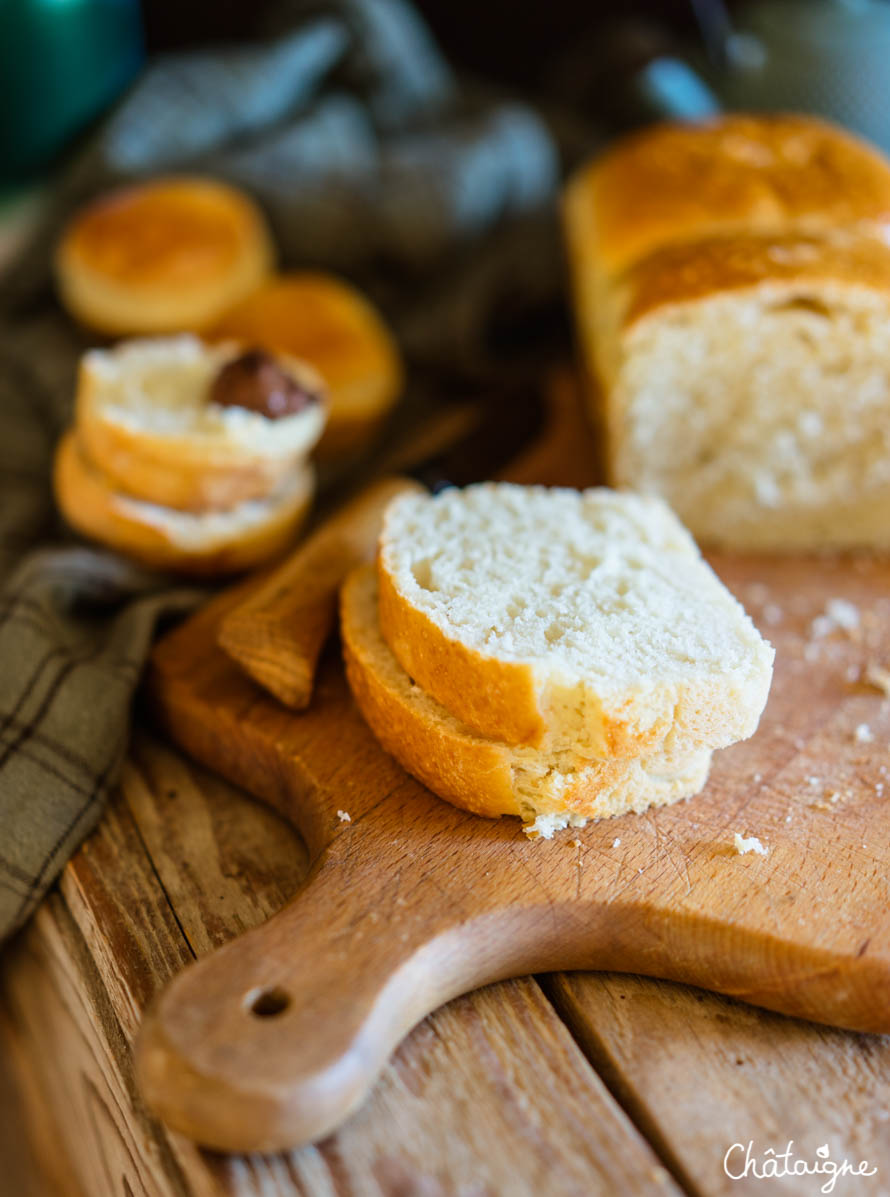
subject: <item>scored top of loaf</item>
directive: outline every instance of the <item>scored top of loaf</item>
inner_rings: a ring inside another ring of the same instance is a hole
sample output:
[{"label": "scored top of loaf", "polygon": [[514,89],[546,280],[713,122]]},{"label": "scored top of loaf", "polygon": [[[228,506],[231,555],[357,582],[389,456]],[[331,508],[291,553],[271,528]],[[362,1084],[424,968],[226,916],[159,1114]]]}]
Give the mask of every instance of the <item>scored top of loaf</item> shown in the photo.
[{"label": "scored top of loaf", "polygon": [[629,137],[576,173],[569,184],[566,197],[570,223],[576,226],[573,243],[585,242],[607,272],[620,272],[654,250],[673,243],[731,233],[812,232],[844,226],[890,226],[890,164],[876,149],[827,122],[793,114],[764,115],[736,114],[699,124],[669,123],[655,125]]},{"label": "scored top of loaf", "polygon": [[665,306],[689,303],[721,293],[766,288],[776,293],[777,299],[789,292],[797,296],[797,302],[818,304],[821,298],[858,290],[881,293],[890,300],[890,247],[879,238],[849,230],[817,235],[756,236],[739,234],[695,242],[671,245],[651,254],[628,271],[616,284],[617,312],[624,329]]},{"label": "scored top of loaf", "polygon": [[741,607],[704,562],[689,534],[661,500],[603,489],[585,491],[488,483],[438,494],[400,496],[387,508],[378,560],[381,630],[408,675],[474,730],[512,742],[544,743],[597,756],[631,756],[672,736],[690,747],[719,747],[753,733],[767,695],[773,654]]}]

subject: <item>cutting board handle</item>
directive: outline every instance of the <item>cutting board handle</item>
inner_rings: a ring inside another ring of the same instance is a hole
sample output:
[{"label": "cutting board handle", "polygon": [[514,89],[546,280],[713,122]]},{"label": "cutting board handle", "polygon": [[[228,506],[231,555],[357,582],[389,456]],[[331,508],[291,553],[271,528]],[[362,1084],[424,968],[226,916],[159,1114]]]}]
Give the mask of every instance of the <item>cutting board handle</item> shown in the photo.
[{"label": "cutting board handle", "polygon": [[[337,850],[342,837],[325,853],[294,900],[273,918],[185,969],[160,996],[146,1016],[137,1047],[137,1067],[146,1102],[170,1125],[206,1146],[227,1151],[273,1151],[320,1138],[337,1126],[362,1100],[388,1058],[407,1031],[441,1003],[490,978],[491,934],[480,935],[475,951],[473,929],[436,887],[425,883],[429,875],[421,859],[400,864],[397,878],[379,863],[379,847],[368,843],[361,853]],[[363,829],[355,826],[350,835],[360,839]]]}]

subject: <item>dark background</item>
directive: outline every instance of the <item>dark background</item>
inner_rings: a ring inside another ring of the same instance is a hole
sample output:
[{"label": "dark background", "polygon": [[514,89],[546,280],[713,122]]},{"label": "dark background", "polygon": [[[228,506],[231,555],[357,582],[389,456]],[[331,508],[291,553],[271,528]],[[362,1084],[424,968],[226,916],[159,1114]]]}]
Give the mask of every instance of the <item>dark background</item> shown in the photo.
[{"label": "dark background", "polygon": [[[520,0],[416,0],[416,6],[426,18],[444,51],[455,65],[503,82],[532,87],[545,83],[553,63],[569,49],[588,40],[600,42],[604,34],[627,37],[627,27],[634,26],[642,43],[648,29],[653,39],[683,42],[695,37],[695,19],[691,0],[624,0],[620,3],[598,3],[594,0],[535,0],[524,3]],[[168,0],[143,0],[147,41],[149,51],[199,43],[229,40],[265,30],[272,7],[282,10],[280,3],[220,3],[213,0],[191,0],[186,4],[173,4]]]}]

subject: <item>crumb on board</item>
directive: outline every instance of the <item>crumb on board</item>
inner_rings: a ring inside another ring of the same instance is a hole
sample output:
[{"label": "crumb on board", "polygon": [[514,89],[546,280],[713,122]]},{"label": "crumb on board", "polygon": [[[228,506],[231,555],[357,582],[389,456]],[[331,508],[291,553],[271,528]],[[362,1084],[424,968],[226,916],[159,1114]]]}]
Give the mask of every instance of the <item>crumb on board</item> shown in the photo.
[{"label": "crumb on board", "polygon": [[566,812],[546,813],[538,814],[534,821],[524,825],[523,830],[531,838],[551,839],[555,833],[568,827],[579,828],[586,826],[587,822],[586,817]]},{"label": "crumb on board", "polygon": [[784,611],[777,603],[769,602],[763,608],[763,619],[769,625],[773,626],[779,624],[784,619]]},{"label": "crumb on board", "polygon": [[857,725],[854,732],[854,737],[857,742],[862,743],[872,743],[874,740],[874,736],[869,725],[863,722]]},{"label": "crumb on board", "polygon": [[350,815],[347,811],[343,810],[337,810],[337,816],[340,821],[344,823],[351,823],[352,820]]},{"label": "crumb on board", "polygon": [[816,640],[827,636],[838,630],[851,634],[857,631],[860,625],[860,612],[856,605],[842,598],[832,598],[827,603],[824,612],[813,619],[810,625],[811,636]]},{"label": "crumb on board", "polygon": [[866,668],[863,675],[865,681],[883,693],[886,697],[890,697],[890,670],[883,666],[873,663],[869,663]]},{"label": "crumb on board", "polygon": [[621,843],[621,839],[619,838],[615,838],[612,843],[612,847],[615,848],[619,847]]},{"label": "crumb on board", "polygon": [[736,852],[741,855],[753,852],[759,855],[764,856],[768,854],[769,848],[764,846],[760,840],[755,836],[745,837],[736,831],[733,842]]}]

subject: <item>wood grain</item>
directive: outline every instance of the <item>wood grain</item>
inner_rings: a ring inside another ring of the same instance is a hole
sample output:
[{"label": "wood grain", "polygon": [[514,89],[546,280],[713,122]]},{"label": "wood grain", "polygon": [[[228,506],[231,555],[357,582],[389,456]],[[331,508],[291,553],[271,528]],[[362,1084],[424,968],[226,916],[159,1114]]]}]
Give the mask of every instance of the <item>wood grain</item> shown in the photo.
[{"label": "wood grain", "polygon": [[[60,895],[54,897],[3,961],[20,1042],[27,1047],[46,1108],[54,1114],[84,1193],[94,1197],[131,1192],[197,1197],[294,1197],[298,1194],[382,1197],[404,1194],[600,1195],[620,1192],[675,1195],[679,1190],[605,1089],[533,981],[512,982],[461,998],[440,1011],[403,1042],[365,1106],[337,1135],[311,1147],[277,1156],[222,1156],[203,1151],[148,1119],[134,1090],[129,1046],[135,1013],[193,950],[201,953],[255,923],[283,902],[305,874],[306,854],[295,835],[277,816],[149,737],[138,736],[124,778],[123,794],[66,870]],[[86,1127],[83,1094],[89,1089],[93,1108],[114,1113]]]},{"label": "wood grain", "polygon": [[544,986],[598,1071],[688,1191],[713,1195],[754,1194],[775,1191],[804,1194],[817,1192],[821,1181],[788,1179],[784,1181],[733,1180],[724,1172],[723,1159],[731,1144],[753,1142],[760,1158],[769,1147],[780,1153],[792,1139],[798,1156],[815,1162],[818,1147],[828,1143],[833,1161],[867,1162],[878,1170],[875,1176],[839,1179],[835,1190],[868,1197],[885,1197],[890,1190],[890,1117],[886,1100],[890,1083],[890,1037],[851,1034],[798,1022],[727,999],[668,983],[654,984],[641,977],[568,974],[548,979]]}]

